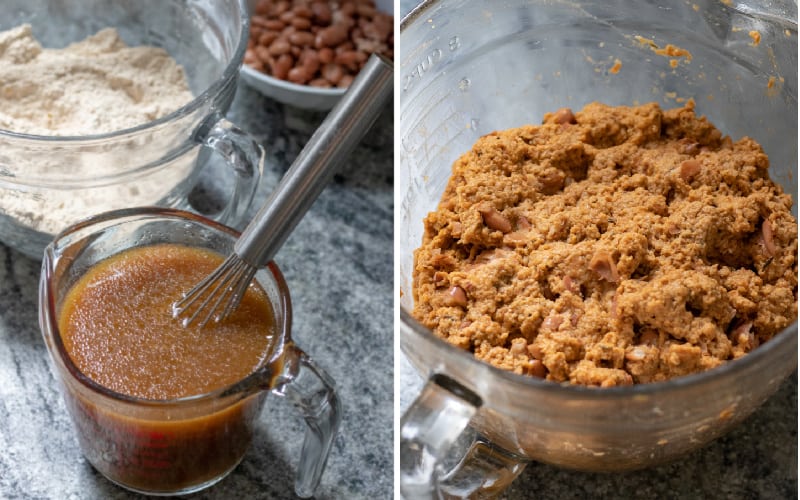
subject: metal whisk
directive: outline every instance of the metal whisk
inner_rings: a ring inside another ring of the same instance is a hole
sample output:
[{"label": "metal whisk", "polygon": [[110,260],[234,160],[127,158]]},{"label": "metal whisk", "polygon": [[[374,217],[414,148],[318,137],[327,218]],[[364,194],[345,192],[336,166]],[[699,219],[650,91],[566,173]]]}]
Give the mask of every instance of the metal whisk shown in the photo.
[{"label": "metal whisk", "polygon": [[196,285],[179,301],[173,305],[173,316],[182,318],[185,326],[202,316],[201,327],[210,320],[221,321],[237,308],[258,268],[270,261],[327,184],[336,169],[350,153],[372,125],[393,92],[393,64],[388,59],[373,54],[341,99],[323,121],[268,199],[234,244],[233,252],[217,269]]}]

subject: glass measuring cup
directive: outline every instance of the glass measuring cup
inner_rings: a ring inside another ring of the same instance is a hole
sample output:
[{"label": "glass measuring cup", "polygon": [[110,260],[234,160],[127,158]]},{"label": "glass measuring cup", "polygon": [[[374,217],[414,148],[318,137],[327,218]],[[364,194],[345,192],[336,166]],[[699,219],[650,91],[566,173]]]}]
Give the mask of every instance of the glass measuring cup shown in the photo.
[{"label": "glass measuring cup", "polygon": [[307,429],[298,466],[295,489],[300,497],[311,496],[319,482],[341,419],[339,402],[331,380],[291,339],[291,302],[287,286],[278,267],[273,262],[258,271],[256,279],[268,296],[275,316],[276,334],[269,356],[255,372],[233,384],[209,393],[169,400],[150,400],[120,394],[99,385],[80,372],[65,349],[58,326],[58,314],[65,295],[72,285],[97,262],[130,248],[167,243],[206,249],[225,255],[229,253],[238,235],[231,229],[197,215],[172,209],[142,208],[108,212],[79,223],[64,231],[46,249],[41,273],[39,309],[40,325],[52,362],[52,367],[76,430],[80,446],[87,460],[108,479],[129,489],[146,494],[175,495],[201,490],[219,481],[239,463],[250,444],[256,419],[268,393],[288,397],[305,419]]},{"label": "glass measuring cup", "polygon": [[[475,359],[472,354],[445,343],[412,317],[413,250],[422,243],[423,217],[436,208],[455,160],[483,134],[540,121],[544,113],[566,105],[578,109],[595,99],[616,106],[657,101],[664,107],[680,107],[686,98],[695,98],[698,112],[735,139],[748,135],[761,143],[771,160],[770,174],[797,202],[797,6],[792,2],[735,2],[695,1],[690,3],[645,1],[507,1],[443,0],[424,2],[401,23],[399,166],[396,182],[400,204],[397,230],[400,296],[400,347],[426,384],[401,421],[401,491],[406,498],[459,497],[490,497],[503,491],[531,460],[584,471],[626,471],[671,461],[729,431],[765,401],[797,367],[797,322],[751,353],[720,368],[668,382],[602,390],[551,383],[503,371]],[[654,52],[670,44],[690,51],[692,58],[664,56]]]},{"label": "glass measuring cup", "polygon": [[112,0],[10,0],[4,3],[0,31],[29,22],[33,33],[45,48],[58,48],[85,38],[104,28],[115,27],[128,46],[148,45],[164,48],[183,68],[194,99],[162,118],[129,129],[94,135],[67,137],[29,135],[0,130],[0,241],[34,258],[41,258],[42,251],[55,234],[71,223],[91,215],[113,209],[149,205],[189,209],[188,195],[197,183],[212,151],[224,157],[231,186],[226,202],[214,218],[229,226],[240,227],[261,177],[264,153],[259,143],[224,118],[236,90],[239,70],[249,35],[247,10],[244,0],[145,0],[123,3]]}]

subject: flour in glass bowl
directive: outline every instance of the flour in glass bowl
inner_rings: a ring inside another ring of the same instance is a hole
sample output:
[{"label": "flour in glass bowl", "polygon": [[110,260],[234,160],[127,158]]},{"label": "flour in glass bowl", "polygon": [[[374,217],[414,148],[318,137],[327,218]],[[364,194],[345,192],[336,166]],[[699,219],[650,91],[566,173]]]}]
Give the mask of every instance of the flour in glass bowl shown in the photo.
[{"label": "flour in glass bowl", "polygon": [[140,125],[165,116],[189,102],[192,98],[183,70],[163,49],[149,46],[127,47],[114,28],[107,28],[90,37],[61,49],[43,49],[32,34],[30,24],[0,33],[0,128],[21,133],[51,136],[78,136],[107,133]]},{"label": "flour in glass bowl", "polygon": [[[58,49],[43,48],[33,36],[30,25],[23,25],[0,33],[0,130],[48,137],[97,135],[127,129],[153,121],[175,111],[193,99],[182,67],[163,49],[149,46],[128,47],[113,28],[104,29],[86,39]],[[54,147],[48,143],[32,141],[30,148],[24,140],[0,136],[0,239],[24,237],[28,229],[51,236],[81,218],[115,208],[155,204],[171,195],[174,189],[190,175],[194,167],[196,153],[165,162],[166,167],[112,179],[109,175],[159,151],[175,148],[174,139],[161,137],[156,130],[147,137],[105,145],[90,145],[91,151]],[[39,180],[65,179],[47,188],[40,187]]]}]

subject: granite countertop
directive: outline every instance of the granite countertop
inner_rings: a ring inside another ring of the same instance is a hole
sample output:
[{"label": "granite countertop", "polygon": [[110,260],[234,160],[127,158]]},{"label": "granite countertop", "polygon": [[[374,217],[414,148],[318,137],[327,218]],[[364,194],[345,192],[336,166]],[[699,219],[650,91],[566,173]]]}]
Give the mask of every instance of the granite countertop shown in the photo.
[{"label": "granite countertop", "polygon": [[[620,474],[599,474],[570,471],[539,463],[531,463],[500,497],[509,500],[535,498],[539,500],[601,499],[743,499],[748,498],[785,499],[798,497],[798,463],[797,458],[798,424],[797,375],[796,371],[763,406],[727,435],[673,463],[640,471]],[[398,352],[396,362],[400,413],[404,412],[417,396],[423,384],[421,377],[402,353]],[[405,16],[418,4],[418,0],[400,0],[400,16]]]},{"label": "granite countertop", "polygon": [[[274,258],[284,273],[292,295],[294,314],[293,339],[335,380],[343,409],[342,423],[316,498],[391,498],[393,483],[392,425],[393,421],[392,310],[393,112],[390,104],[366,137]],[[107,481],[82,457],[72,425],[51,373],[37,318],[37,291],[40,263],[0,244],[0,487],[0,498],[93,499],[142,498]],[[270,396],[257,426],[254,442],[241,464],[222,482],[189,498],[206,499],[257,498],[292,498],[296,465],[305,426],[286,399]],[[252,209],[253,215],[294,159],[325,114],[302,111],[277,104],[241,83],[228,117],[258,139],[267,151],[263,179]],[[220,184],[211,166],[193,198],[198,207],[213,204]]]}]

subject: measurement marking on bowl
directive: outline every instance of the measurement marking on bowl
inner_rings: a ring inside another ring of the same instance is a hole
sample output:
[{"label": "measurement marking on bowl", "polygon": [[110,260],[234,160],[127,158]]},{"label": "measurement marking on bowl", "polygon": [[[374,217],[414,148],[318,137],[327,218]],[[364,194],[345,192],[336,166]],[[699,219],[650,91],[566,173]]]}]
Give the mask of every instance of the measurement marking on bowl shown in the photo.
[{"label": "measurement marking on bowl", "polygon": [[[468,120],[467,116],[461,111],[455,110],[442,120],[440,124],[434,129],[422,131],[415,135],[422,140],[412,142],[405,138],[401,141],[405,150],[409,153],[408,156],[415,164],[422,165],[430,163],[432,158],[442,155],[453,142],[469,128],[457,125],[466,123]],[[415,131],[417,127],[413,127],[409,130]]]},{"label": "measurement marking on bowl", "polygon": [[[401,143],[404,150],[412,155],[418,148],[418,138],[425,142],[432,134],[428,128],[428,117],[433,113],[450,113],[452,117],[453,111],[449,110],[440,111],[441,107],[446,105],[453,94],[452,90],[448,89],[440,93],[429,96],[426,96],[425,102],[420,104],[413,116],[405,119],[401,113],[401,123],[408,123],[407,134],[402,134]],[[441,125],[442,120],[437,120],[436,123]]]},{"label": "measurement marking on bowl", "polygon": [[[417,63],[403,79],[403,92],[409,90],[416,81],[421,79],[430,69],[440,63],[446,53],[442,48],[434,48]],[[452,53],[458,50],[461,46],[461,39],[457,36],[452,36],[448,43],[448,52]]]}]

